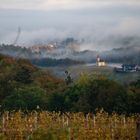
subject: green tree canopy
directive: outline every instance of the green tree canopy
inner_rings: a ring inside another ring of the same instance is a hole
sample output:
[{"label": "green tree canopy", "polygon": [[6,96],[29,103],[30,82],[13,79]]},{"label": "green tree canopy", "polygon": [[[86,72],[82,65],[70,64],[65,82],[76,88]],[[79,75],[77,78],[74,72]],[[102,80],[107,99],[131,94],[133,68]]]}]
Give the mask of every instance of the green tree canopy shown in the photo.
[{"label": "green tree canopy", "polygon": [[98,79],[91,79],[88,83],[86,87],[84,88],[84,92],[80,98],[79,103],[78,101],[80,111],[89,112],[94,112],[97,108],[99,109],[103,108],[105,111],[110,112],[117,111],[115,112],[120,112],[127,111],[127,93],[125,89],[125,88],[117,83],[111,80],[106,79],[102,78],[100,80],[100,78]]},{"label": "green tree canopy", "polygon": [[41,89],[36,87],[25,87],[20,89],[20,88],[15,90],[14,94],[11,95],[7,97],[6,98],[3,102],[2,107],[3,108],[7,110],[14,110],[25,109],[32,110],[36,109],[37,106],[40,106],[40,108],[44,109],[46,104],[45,99],[45,94],[44,90]]}]

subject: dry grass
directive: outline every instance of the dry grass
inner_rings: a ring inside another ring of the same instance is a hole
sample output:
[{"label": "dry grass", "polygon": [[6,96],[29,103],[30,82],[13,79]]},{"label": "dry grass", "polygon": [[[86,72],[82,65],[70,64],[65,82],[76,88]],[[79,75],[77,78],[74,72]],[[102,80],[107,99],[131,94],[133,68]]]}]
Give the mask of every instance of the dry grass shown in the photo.
[{"label": "dry grass", "polygon": [[53,112],[52,113],[43,111],[44,112],[36,112],[26,113],[26,114],[20,111],[18,112],[4,112],[2,116],[1,115],[0,128],[1,132],[0,135],[0,139],[3,140],[135,140],[136,138],[136,122],[139,117],[140,119],[140,115],[134,115],[130,117],[127,117],[123,115],[119,115],[115,114],[109,115],[105,112],[104,111],[100,111],[95,115],[91,114],[85,115],[81,113],[66,113],[64,114]]}]

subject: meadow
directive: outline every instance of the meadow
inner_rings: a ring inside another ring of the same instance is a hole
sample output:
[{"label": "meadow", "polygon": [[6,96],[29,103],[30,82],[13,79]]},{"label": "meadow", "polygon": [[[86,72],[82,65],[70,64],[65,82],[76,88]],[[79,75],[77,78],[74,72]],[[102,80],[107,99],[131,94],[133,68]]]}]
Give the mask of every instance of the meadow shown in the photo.
[{"label": "meadow", "polygon": [[114,72],[114,67],[119,67],[122,65],[119,63],[113,63],[106,65],[108,66],[102,67],[97,67],[95,63],[91,64],[76,65],[70,66],[63,66],[51,67],[41,68],[46,71],[46,70],[50,72],[54,75],[60,78],[65,78],[65,72],[64,74],[65,70],[66,70],[70,72],[73,79],[77,80],[80,76],[81,74],[85,73],[93,75],[103,75],[107,77],[112,80],[114,80],[120,83],[124,84],[128,84],[130,83],[138,80],[140,73],[140,72],[130,73],[118,73]]}]

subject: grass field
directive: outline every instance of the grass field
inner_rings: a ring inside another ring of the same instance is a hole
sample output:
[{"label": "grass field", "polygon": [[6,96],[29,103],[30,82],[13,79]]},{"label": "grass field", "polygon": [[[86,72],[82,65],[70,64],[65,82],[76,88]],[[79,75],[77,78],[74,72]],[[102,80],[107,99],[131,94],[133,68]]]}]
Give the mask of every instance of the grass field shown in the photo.
[{"label": "grass field", "polygon": [[110,79],[111,79],[115,80],[124,84],[128,84],[129,83],[137,80],[140,76],[140,72],[132,73],[115,73],[114,71],[114,67],[118,65],[121,65],[119,64],[115,64],[109,65],[105,67],[98,67],[94,64],[88,64],[86,65],[80,65],[65,67],[66,66],[62,67],[52,67],[44,68],[42,69],[47,70],[49,71],[56,76],[61,78],[65,78],[65,70],[68,70],[71,74],[72,78],[76,80],[80,75],[82,73],[92,74],[99,75],[104,75],[108,77]]}]

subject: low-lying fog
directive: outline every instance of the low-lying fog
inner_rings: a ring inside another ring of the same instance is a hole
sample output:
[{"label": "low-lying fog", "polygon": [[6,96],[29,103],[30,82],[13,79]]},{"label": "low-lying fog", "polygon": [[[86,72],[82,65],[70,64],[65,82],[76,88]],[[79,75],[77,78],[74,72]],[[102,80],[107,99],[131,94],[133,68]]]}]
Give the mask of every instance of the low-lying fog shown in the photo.
[{"label": "low-lying fog", "polygon": [[[17,45],[20,45],[28,47],[37,44],[46,44],[52,41],[62,40],[68,37],[72,37],[81,42],[80,46],[80,50],[88,50],[86,49],[101,51],[105,50],[109,50],[113,48],[128,47],[127,46],[140,48],[140,3],[135,0],[123,0],[117,2],[113,0],[105,0],[101,1],[93,0],[81,0],[83,1],[77,0],[73,1],[60,0],[60,2],[53,0],[48,0],[45,4],[45,0],[35,0],[37,1],[30,0],[27,2],[21,0],[20,2],[16,0],[7,0],[5,1],[0,1],[0,44],[4,43],[7,44],[12,44],[16,38],[17,34],[18,27],[22,28],[21,29],[21,33]],[[44,6],[42,5],[44,1]]]}]

